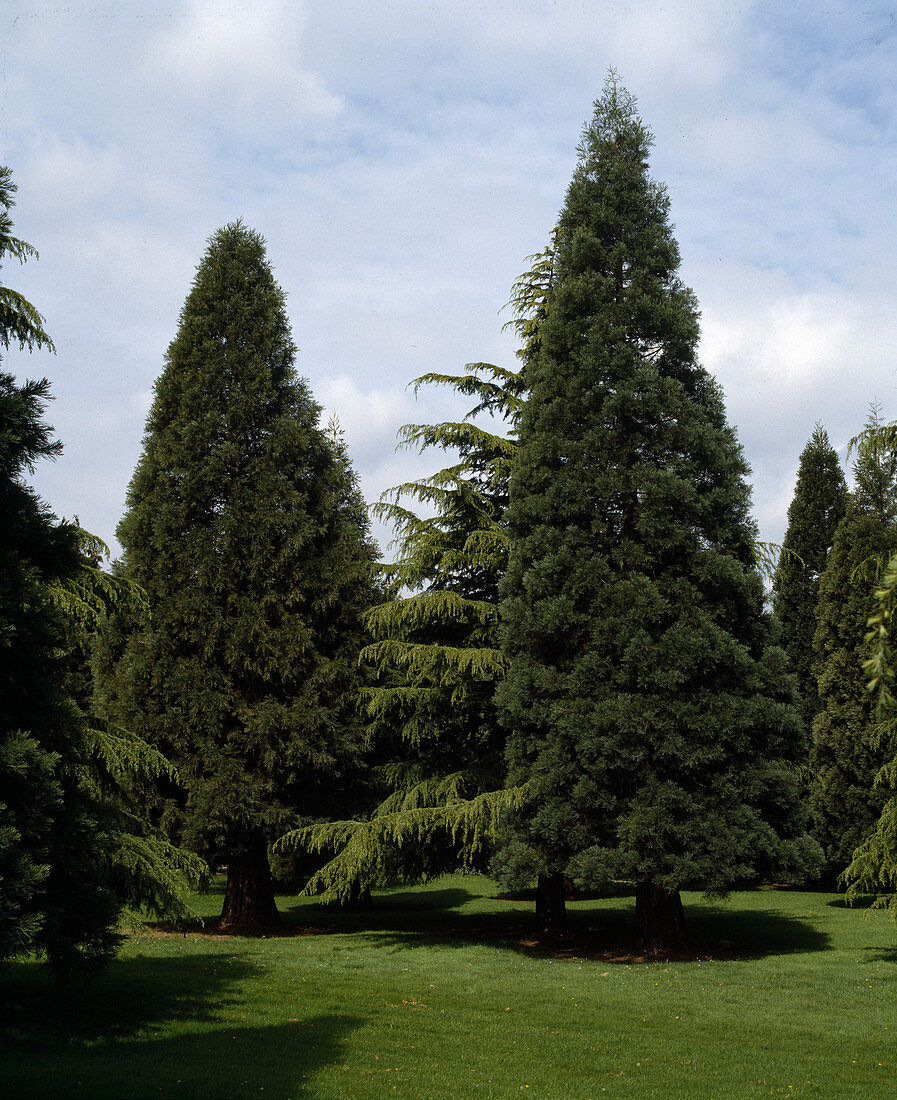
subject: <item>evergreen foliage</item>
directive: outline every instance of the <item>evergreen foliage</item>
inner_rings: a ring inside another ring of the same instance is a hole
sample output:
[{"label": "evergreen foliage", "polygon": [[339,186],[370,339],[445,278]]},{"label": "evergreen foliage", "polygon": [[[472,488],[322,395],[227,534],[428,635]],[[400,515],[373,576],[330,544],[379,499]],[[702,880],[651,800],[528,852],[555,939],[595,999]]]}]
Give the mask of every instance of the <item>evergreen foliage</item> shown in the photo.
[{"label": "evergreen foliage", "polygon": [[49,390],[45,380],[16,386],[11,376],[0,373],[0,507],[6,521],[0,534],[0,865],[0,958],[31,950],[45,956],[56,976],[67,980],[95,970],[109,959],[119,941],[115,928],[123,906],[143,907],[165,916],[186,915],[185,886],[199,883],[205,867],[158,836],[143,817],[137,791],[153,786],[161,773],[173,780],[171,767],[158,753],[127,732],[101,729],[89,714],[90,679],[87,658],[90,626],[121,593],[119,584],[102,573],[85,551],[98,543],[75,525],[57,522],[21,477],[36,459],[59,452],[40,416]]},{"label": "evergreen foliage", "polygon": [[[492,698],[496,681],[504,675],[504,660],[497,646],[497,585],[506,563],[507,541],[502,521],[514,440],[470,422],[484,408],[512,420],[519,404],[520,374],[477,362],[462,376],[427,374],[414,385],[442,384],[478,399],[466,421],[403,427],[399,440],[408,447],[454,449],[458,461],[433,475],[392,489],[374,509],[393,524],[401,552],[396,562],[381,569],[390,598],[369,611],[367,623],[373,640],[364,653],[377,672],[365,693],[371,738],[381,763],[375,771],[383,797],[373,811],[360,819],[307,827],[290,833],[279,842],[279,848],[324,853],[332,857],[305,887],[346,902],[374,885],[417,880],[464,864],[475,865],[487,858],[501,807],[514,799],[503,790],[503,738],[497,726]],[[423,519],[404,502],[408,498],[435,513]]]},{"label": "evergreen foliage", "polygon": [[65,667],[62,652],[62,625],[47,592],[46,581],[77,567],[71,530],[55,525],[45,506],[23,482],[22,475],[38,458],[54,456],[59,449],[39,416],[49,388],[46,380],[17,386],[11,374],[0,374],[0,513],[5,518],[0,530],[0,793],[0,959],[35,947],[45,924],[48,879],[51,869],[57,820],[64,812],[60,763],[78,742],[77,713],[64,692]]},{"label": "evergreen foliage", "polygon": [[[55,350],[51,339],[44,328],[44,319],[34,306],[19,292],[8,286],[0,285],[0,343],[7,351],[11,344],[18,344],[20,350],[40,348]],[[8,256],[23,263],[29,258],[38,258],[37,250],[30,244],[14,236],[11,209],[15,204],[13,198],[18,186],[13,182],[11,168],[0,165],[0,269]]]},{"label": "evergreen foliage", "polygon": [[[150,782],[167,763],[129,734],[95,730],[87,712],[91,690],[87,657],[88,637],[99,615],[122,595],[124,589],[96,567],[95,553],[101,544],[72,523],[59,523],[24,480],[38,460],[56,457],[62,447],[42,418],[50,387],[46,379],[17,385],[12,375],[0,371],[0,633],[0,961],[18,953],[35,951],[44,956],[58,978],[73,979],[107,962],[119,940],[114,929],[123,904],[145,905],[169,916],[183,911],[183,874],[198,882],[196,863],[157,838],[127,796],[134,784]],[[15,342],[22,349],[53,348],[39,312],[16,291],[0,286],[0,341],[5,349]],[[8,168],[0,168],[0,259],[10,254],[21,261],[37,254],[31,246],[13,236],[10,212],[15,187]]]},{"label": "evergreen foliage", "polygon": [[561,216],[553,280],[537,353],[525,364],[529,399],[519,420],[519,447],[510,482],[511,557],[501,589],[502,634],[510,669],[498,695],[508,733],[509,785],[528,784],[527,803],[515,822],[518,841],[540,874],[558,883],[566,873],[597,886],[621,878],[636,882],[639,941],[650,951],[682,943],[680,887],[691,883],[717,894],[766,870],[799,878],[817,851],[803,830],[792,762],[803,749],[802,729],[783,652],[771,646],[741,451],[727,422],[718,387],[696,361],[697,303],[678,278],[679,252],[669,224],[667,193],[647,176],[650,135],[636,114],[634,102],[611,75],[580,145],[580,157]]},{"label": "evergreen foliage", "polygon": [[838,458],[823,427],[818,424],[801,455],[795,492],[788,511],[788,524],[777,569],[773,580],[774,610],[782,629],[783,646],[797,676],[801,691],[803,716],[808,729],[820,707],[813,670],[813,649],[820,578],[825,568],[838,524],[843,517],[847,506],[847,485]]},{"label": "evergreen foliage", "polygon": [[813,724],[810,803],[814,835],[825,850],[825,873],[832,881],[851,860],[855,848],[870,835],[881,812],[886,791],[873,786],[884,757],[874,730],[875,701],[866,686],[863,664],[869,656],[866,625],[873,610],[872,592],[881,563],[892,551],[897,540],[895,517],[897,506],[897,465],[894,452],[881,444],[879,409],[873,407],[858,446],[854,465],[855,485],[846,514],[838,526],[828,564],[820,580],[814,650],[819,699],[822,707]]},{"label": "evergreen foliage", "polygon": [[[429,477],[401,485],[385,494],[374,510],[395,528],[398,559],[381,570],[392,597],[371,610],[366,620],[374,640],[365,652],[378,674],[365,693],[371,733],[381,764],[374,770],[384,796],[372,812],[356,819],[302,827],[281,839],[278,848],[330,855],[329,862],[312,876],[305,889],[347,902],[372,886],[419,880],[458,866],[483,866],[492,854],[506,814],[520,804],[521,790],[504,788],[504,736],[495,714],[494,689],[504,676],[505,661],[497,645],[497,587],[506,567],[508,542],[504,521],[510,471],[516,449],[515,426],[525,396],[525,362],[535,353],[553,270],[553,242],[536,256],[511,289],[512,325],[521,339],[521,367],[517,372],[486,363],[468,364],[463,375],[427,374],[414,381],[415,393],[424,385],[445,385],[476,401],[463,421],[404,426],[399,444],[424,450],[435,447],[455,453],[457,461]],[[487,412],[501,421],[505,434],[486,430],[475,418]],[[434,513],[422,519],[408,501]]]},{"label": "evergreen foliage", "polygon": [[[897,734],[896,705],[893,693],[895,670],[891,636],[891,627],[897,595],[897,554],[893,552],[874,592],[873,612],[870,616],[865,641],[870,651],[863,665],[868,687],[875,700],[875,722],[869,733],[870,745],[885,760],[875,779],[876,794],[886,799],[875,827],[853,851],[851,861],[839,878],[846,887],[848,900],[854,900],[867,893],[876,894],[872,907],[885,908],[897,919],[897,792]],[[892,439],[895,425],[887,425]]]},{"label": "evergreen foliage", "polygon": [[366,639],[361,617],[371,600],[373,551],[365,509],[340,437],[319,427],[320,408],[294,370],[295,350],[285,313],[283,293],[274,282],[261,236],[236,221],[212,235],[183,308],[147,421],[143,451],[128,490],[127,509],[117,532],[124,549],[124,575],[145,590],[148,611],[138,623],[113,623],[106,641],[106,677],[100,700],[105,718],[133,729],[176,763],[188,789],[185,802],[169,801],[163,818],[186,845],[229,868],[222,924],[260,927],[276,920],[267,844],[307,815],[331,814],[357,761],[362,733],[358,709],[359,650]]}]

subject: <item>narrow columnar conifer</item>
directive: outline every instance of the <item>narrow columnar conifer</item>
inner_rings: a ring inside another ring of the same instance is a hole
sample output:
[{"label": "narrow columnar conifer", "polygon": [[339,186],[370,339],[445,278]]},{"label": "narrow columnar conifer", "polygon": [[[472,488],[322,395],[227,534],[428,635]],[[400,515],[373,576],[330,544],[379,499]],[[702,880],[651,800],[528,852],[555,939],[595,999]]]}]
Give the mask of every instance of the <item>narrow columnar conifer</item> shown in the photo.
[{"label": "narrow columnar conifer", "polygon": [[361,616],[371,598],[374,549],[369,537],[366,512],[342,443],[319,425],[320,408],[294,369],[295,352],[281,290],[273,278],[261,237],[238,221],[215,232],[199,265],[148,414],[143,451],[128,490],[127,511],[119,526],[126,575],[145,589],[147,620],[123,642],[105,692],[106,713],[133,727],[177,764],[188,791],[186,801],[167,814],[186,844],[228,870],[221,926],[264,927],[277,920],[267,846],[304,816],[333,815],[358,754],[362,730],[358,707],[359,652],[365,637]]},{"label": "narrow columnar conifer", "polygon": [[817,624],[816,617],[820,578],[825,569],[837,527],[847,508],[847,485],[838,457],[824,428],[817,424],[811,437],[801,454],[794,496],[788,510],[788,524],[773,582],[774,610],[782,630],[782,644],[798,679],[803,716],[808,730],[820,708],[817,687],[813,671],[813,639]]},{"label": "narrow columnar conifer", "polygon": [[[679,252],[670,227],[666,191],[648,177],[649,133],[636,114],[635,103],[611,73],[580,146],[580,157],[560,219],[553,281],[537,353],[526,365],[529,398],[519,420],[519,446],[510,481],[510,557],[501,602],[503,642],[510,669],[498,695],[508,733],[509,784],[527,784],[527,801],[516,822],[517,837],[539,859],[539,874],[559,887],[568,874],[596,887],[621,878],[636,883],[637,942],[648,952],[681,946],[685,935],[679,889],[696,886],[718,894],[769,869],[797,877],[816,850],[803,829],[792,762],[802,751],[802,728],[783,652],[771,646],[743,456],[727,420],[718,386],[696,360],[698,317],[694,296],[678,279]],[[548,926],[561,922],[563,898],[558,889],[544,912]]]},{"label": "narrow columnar conifer", "polygon": [[846,513],[837,528],[827,566],[820,579],[814,647],[814,665],[820,708],[812,727],[810,806],[813,831],[825,854],[824,876],[831,884],[851,860],[855,848],[872,832],[886,796],[884,789],[873,784],[883,758],[873,730],[875,703],[866,686],[862,663],[867,656],[866,623],[873,610],[873,590],[879,570],[897,544],[897,452],[881,442],[879,409],[873,406],[854,463],[855,484]]}]

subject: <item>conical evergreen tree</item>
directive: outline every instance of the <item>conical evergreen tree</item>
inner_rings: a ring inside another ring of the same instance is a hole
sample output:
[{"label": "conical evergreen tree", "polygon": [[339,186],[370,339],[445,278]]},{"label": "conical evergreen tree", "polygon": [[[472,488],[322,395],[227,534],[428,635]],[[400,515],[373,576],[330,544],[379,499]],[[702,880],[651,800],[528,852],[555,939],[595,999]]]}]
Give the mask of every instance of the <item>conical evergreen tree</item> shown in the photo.
[{"label": "conical evergreen tree", "polygon": [[368,535],[366,512],[341,443],[318,427],[320,408],[294,370],[295,353],[282,297],[269,267],[262,238],[238,221],[213,234],[196,274],[148,416],[143,452],[129,487],[127,511],[119,526],[126,575],[145,589],[149,620],[128,639],[104,694],[106,714],[137,730],[178,764],[189,793],[178,826],[184,842],[229,869],[221,926],[264,927],[276,920],[267,845],[304,815],[331,813],[360,744],[358,653],[365,638],[361,617],[371,599],[373,546]]},{"label": "conical evergreen tree", "polygon": [[[637,939],[645,951],[680,946],[685,936],[679,890],[685,884],[720,893],[769,867],[797,874],[816,849],[802,829],[791,762],[802,750],[802,731],[782,650],[770,648],[743,457],[726,419],[719,389],[694,358],[698,334],[697,304],[678,278],[679,253],[669,225],[667,193],[647,176],[650,135],[637,116],[634,102],[611,75],[580,145],[580,157],[561,216],[554,278],[538,355],[526,365],[530,398],[521,415],[519,449],[511,479],[508,519],[512,538],[508,571],[501,589],[504,645],[511,667],[498,695],[509,732],[510,783],[528,783],[528,802],[517,823],[518,836],[540,859],[541,875],[557,885],[566,872],[595,885],[621,878],[637,883]],[[546,922],[559,922],[558,894]]]},{"label": "conical evergreen tree", "polygon": [[824,876],[831,884],[851,860],[854,849],[870,834],[881,812],[885,791],[874,787],[875,776],[883,761],[872,735],[875,701],[867,690],[862,665],[869,652],[865,639],[867,621],[873,610],[873,588],[879,566],[897,545],[897,453],[881,443],[879,410],[873,406],[854,466],[855,485],[846,514],[838,526],[826,568],[820,579],[814,647],[814,668],[821,707],[812,727],[810,807],[814,833],[825,854]]},{"label": "conical evergreen tree", "polygon": [[824,428],[818,424],[801,455],[795,492],[788,511],[788,525],[773,583],[774,609],[782,630],[782,643],[798,678],[804,719],[808,729],[820,708],[813,668],[814,654],[813,648],[820,578],[825,568],[837,527],[847,508],[847,485],[838,457]]}]

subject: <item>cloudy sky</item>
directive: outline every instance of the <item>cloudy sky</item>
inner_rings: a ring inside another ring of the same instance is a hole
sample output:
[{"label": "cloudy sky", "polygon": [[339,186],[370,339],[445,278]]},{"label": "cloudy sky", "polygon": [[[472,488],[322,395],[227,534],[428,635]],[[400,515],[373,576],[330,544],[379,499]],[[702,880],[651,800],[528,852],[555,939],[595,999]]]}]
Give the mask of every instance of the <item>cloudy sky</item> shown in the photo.
[{"label": "cloudy sky", "polygon": [[465,408],[442,392],[413,397],[406,384],[425,370],[457,371],[468,361],[514,362],[515,339],[501,329],[511,282],[548,240],[575,163],[577,141],[612,65],[656,136],[651,171],[668,186],[686,280],[702,304],[702,359],[719,380],[753,472],[755,513],[764,539],[781,539],[800,452],[818,419],[842,452],[876,398],[889,418],[897,417],[897,204],[897,12],[860,3],[607,0],[73,0],[65,5],[9,0],[0,16],[0,156],[18,184],[14,231],[40,249],[40,259],[1,274],[44,312],[58,355],[9,353],[4,365],[20,378],[48,375],[56,398],[48,415],[66,449],[62,458],[37,470],[36,485],[58,514],[73,517],[111,543],[139,448],[152,389],[207,237],[238,216],[266,236],[270,261],[286,295],[302,373],[325,408],[338,414],[368,500],[405,478],[437,468],[441,459],[394,451],[401,423],[451,418]]}]

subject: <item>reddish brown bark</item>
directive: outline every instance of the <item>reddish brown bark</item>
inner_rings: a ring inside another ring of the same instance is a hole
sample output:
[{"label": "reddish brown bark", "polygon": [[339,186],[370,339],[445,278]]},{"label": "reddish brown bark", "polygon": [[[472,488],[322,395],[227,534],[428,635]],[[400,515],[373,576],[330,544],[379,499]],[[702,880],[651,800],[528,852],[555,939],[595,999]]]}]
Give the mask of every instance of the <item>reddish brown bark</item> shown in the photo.
[{"label": "reddish brown bark", "polygon": [[275,901],[266,840],[261,834],[255,834],[243,849],[233,854],[228,865],[228,875],[222,912],[218,927],[223,930],[257,934],[267,931],[279,922],[279,915]]},{"label": "reddish brown bark", "polygon": [[642,952],[655,955],[670,951],[679,951],[687,948],[684,911],[678,890],[668,890],[651,881],[638,883],[636,891],[636,937],[637,949]]}]

